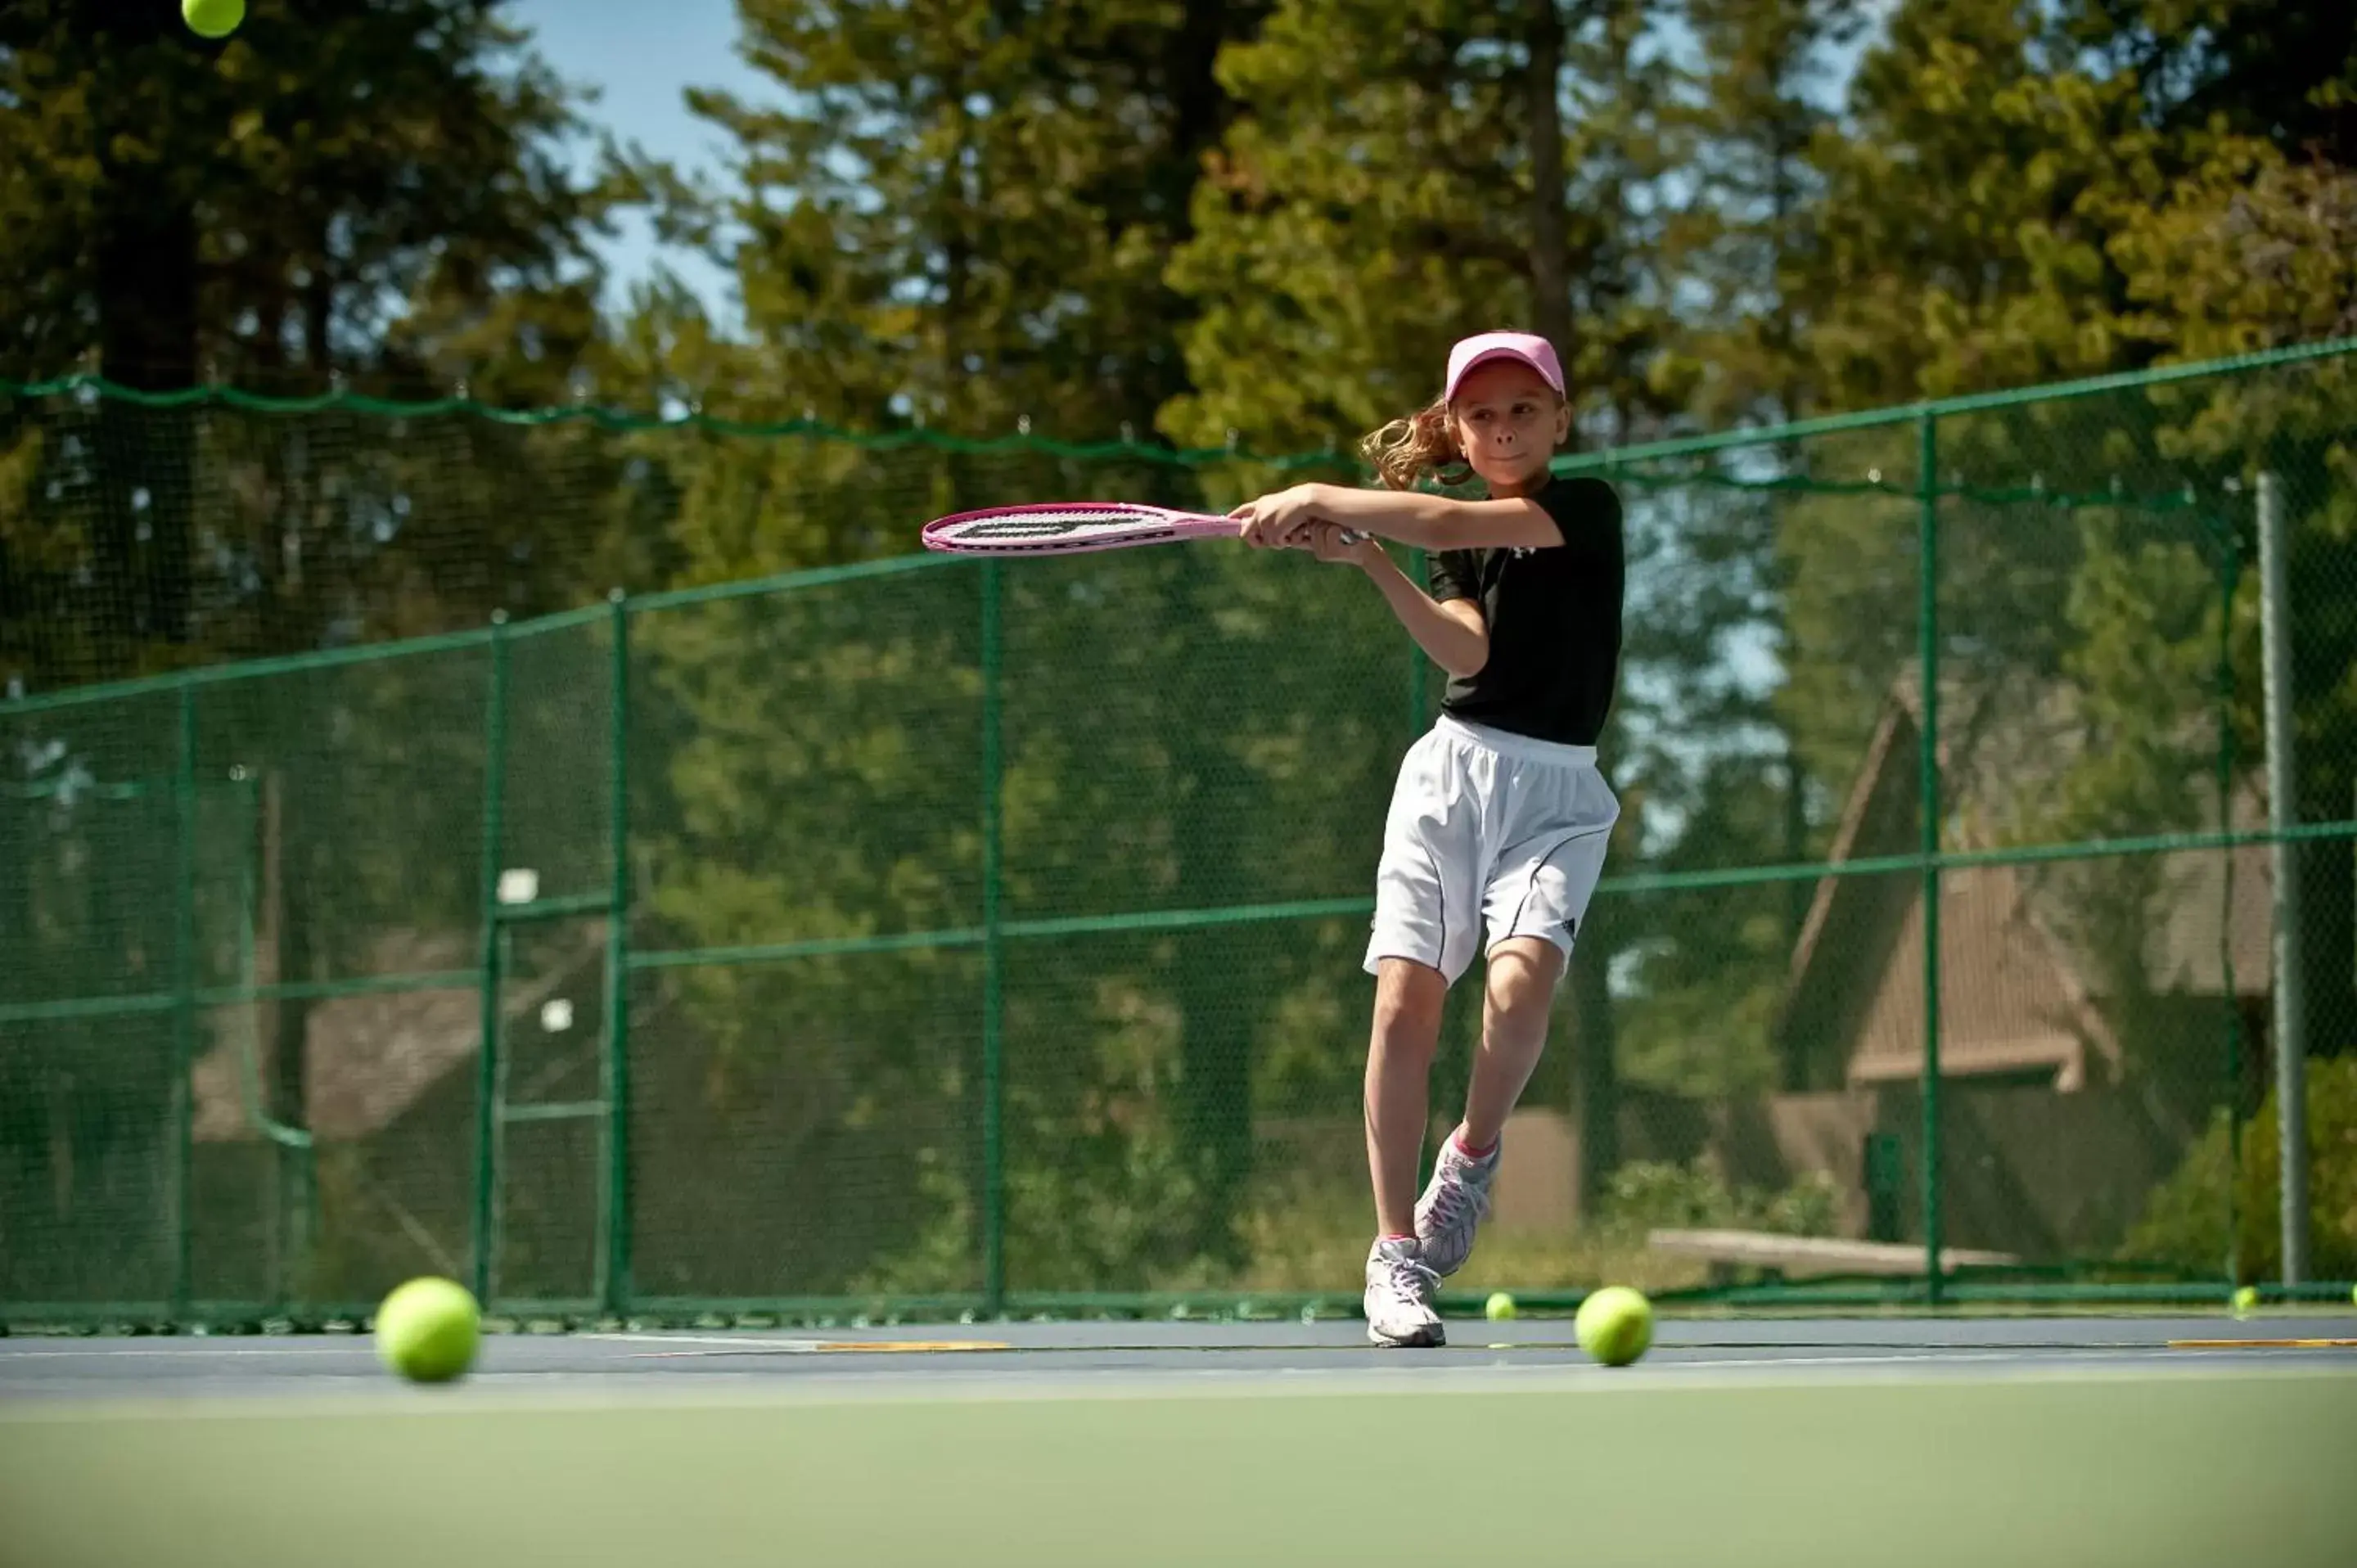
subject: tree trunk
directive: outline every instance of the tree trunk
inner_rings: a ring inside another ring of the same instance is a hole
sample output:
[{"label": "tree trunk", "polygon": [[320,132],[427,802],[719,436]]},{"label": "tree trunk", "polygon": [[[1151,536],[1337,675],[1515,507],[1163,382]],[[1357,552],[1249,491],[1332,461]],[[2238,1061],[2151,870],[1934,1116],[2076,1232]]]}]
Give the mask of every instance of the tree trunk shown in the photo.
[{"label": "tree trunk", "polygon": [[1560,100],[1565,31],[1555,0],[1533,0],[1527,84],[1533,180],[1530,274],[1534,305],[1533,325],[1538,334],[1565,352],[1571,341],[1571,312],[1563,128]]},{"label": "tree trunk", "polygon": [[[172,166],[123,160],[114,153],[118,140],[152,134],[152,126],[115,121],[141,99],[101,73],[93,116],[98,168],[95,266],[101,372],[120,385],[147,391],[179,391],[197,381],[199,230],[192,199]],[[97,674],[123,674],[138,666],[143,643],[185,643],[189,634],[189,521],[193,420],[188,410],[146,410],[110,399],[98,412],[99,509],[91,544]],[[124,69],[135,73],[153,64],[156,50],[175,46],[164,6],[119,1],[99,7],[96,23],[122,40]]]},{"label": "tree trunk", "polygon": [[[2293,697],[2297,724],[2297,817],[2302,824],[2343,821],[2357,811],[2357,703],[2348,695],[2349,671],[2357,665],[2357,623],[2346,610],[2348,585],[2357,580],[2357,548],[2336,538],[2324,507],[2336,484],[2325,441],[2310,439],[2280,442],[2268,460],[2278,475],[2287,506]],[[2295,848],[2300,863],[2301,940],[2308,996],[2308,1052],[2317,1058],[2357,1051],[2357,852],[2347,840],[2319,840]]]}]

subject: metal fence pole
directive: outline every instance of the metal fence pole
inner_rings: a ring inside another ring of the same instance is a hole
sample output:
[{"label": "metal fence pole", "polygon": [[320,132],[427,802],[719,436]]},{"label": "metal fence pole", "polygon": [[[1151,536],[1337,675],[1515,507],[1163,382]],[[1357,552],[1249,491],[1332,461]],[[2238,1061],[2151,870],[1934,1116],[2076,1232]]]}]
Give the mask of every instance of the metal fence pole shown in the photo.
[{"label": "metal fence pole", "polygon": [[1919,654],[1921,712],[1919,753],[1919,844],[1923,859],[1921,879],[1923,938],[1924,1036],[1921,1175],[1928,1301],[1936,1306],[1943,1297],[1943,1237],[1940,1089],[1941,968],[1941,771],[1939,755],[1939,692],[1937,417],[1926,413],[1919,425]]},{"label": "metal fence pole", "polygon": [[[1425,727],[1427,684],[1426,655],[1413,639],[1406,639],[1406,694],[1407,740],[1411,745]],[[1405,571],[1411,581],[1421,586],[1426,585],[1427,555],[1423,549],[1412,547],[1407,552]]]},{"label": "metal fence pole", "polygon": [[628,1310],[630,1296],[630,984],[629,976],[630,893],[629,853],[630,622],[626,595],[619,587],[609,594],[611,638],[609,739],[609,834],[610,880],[606,982],[608,1155],[604,1203],[607,1211],[604,1307],[618,1317]]},{"label": "metal fence pole", "polygon": [[[2237,1176],[2242,1167],[2243,1028],[2239,1007],[2233,926],[2236,849],[2222,849],[2218,942],[2226,1018],[2223,1094],[2228,1154],[2223,1197],[2225,1211],[2225,1279],[2231,1286],[2241,1279],[2242,1235]],[[2231,522],[2220,519],[2217,531],[2222,545],[2219,581],[2217,678],[2215,718],[2219,730],[2216,768],[2217,831],[2222,840],[2233,832],[2233,783],[2237,763],[2233,708],[2236,688],[2234,671],[2234,608],[2239,590],[2241,558]]]},{"label": "metal fence pole", "polygon": [[2257,525],[2261,574],[2261,609],[2266,773],[2271,832],[2273,985],[2272,1031],[2277,1101],[2280,1171],[2281,1279],[2286,1286],[2297,1286],[2306,1278],[2308,1241],[2308,1156],[2304,1097],[2307,1039],[2298,844],[2284,836],[2298,823],[2295,718],[2285,523],[2279,478],[2270,471],[2257,478]]},{"label": "metal fence pole", "polygon": [[1006,1294],[1005,1231],[1003,1002],[1004,983],[1003,890],[1001,569],[997,561],[985,561],[980,567],[981,618],[984,986],[982,1032],[983,1281],[985,1314],[996,1316],[1003,1308]]},{"label": "metal fence pole", "polygon": [[494,1170],[495,1069],[500,1028],[500,954],[501,930],[498,905],[503,826],[502,817],[508,668],[505,611],[495,611],[492,617],[484,741],[486,747],[479,897],[480,940],[479,1040],[473,1249],[473,1290],[479,1301],[489,1305],[491,1278]]},{"label": "metal fence pole", "polygon": [[174,1104],[173,1280],[170,1315],[177,1322],[187,1318],[192,1298],[193,1130],[194,1102],[193,1084],[196,971],[195,894],[197,823],[196,753],[197,731],[194,682],[183,679],[178,693],[178,747],[174,780],[177,822],[173,1044],[174,1064]]}]

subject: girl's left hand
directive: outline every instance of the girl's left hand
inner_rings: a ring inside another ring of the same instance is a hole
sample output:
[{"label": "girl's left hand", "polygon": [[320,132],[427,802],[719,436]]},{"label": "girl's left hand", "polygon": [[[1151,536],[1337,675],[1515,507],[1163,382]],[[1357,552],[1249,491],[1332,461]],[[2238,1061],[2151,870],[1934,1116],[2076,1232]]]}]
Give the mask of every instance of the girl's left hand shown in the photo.
[{"label": "girl's left hand", "polygon": [[1310,528],[1327,520],[1322,516],[1322,486],[1313,482],[1270,493],[1241,505],[1228,515],[1240,525],[1240,538],[1254,548],[1285,548],[1300,546]]},{"label": "girl's left hand", "polygon": [[1321,523],[1311,526],[1306,535],[1302,545],[1321,563],[1355,564],[1363,568],[1384,555],[1382,545],[1375,540],[1361,534],[1356,535],[1334,524]]}]

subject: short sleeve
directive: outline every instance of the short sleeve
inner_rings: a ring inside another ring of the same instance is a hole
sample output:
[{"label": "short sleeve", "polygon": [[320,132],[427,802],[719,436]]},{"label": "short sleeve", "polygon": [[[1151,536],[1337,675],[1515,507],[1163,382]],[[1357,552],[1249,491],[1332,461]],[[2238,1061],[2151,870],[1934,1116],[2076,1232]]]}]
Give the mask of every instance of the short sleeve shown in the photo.
[{"label": "short sleeve", "polygon": [[1470,551],[1433,552],[1428,558],[1428,576],[1430,596],[1437,604],[1458,599],[1479,599],[1479,573],[1476,556]]},{"label": "short sleeve", "polygon": [[1590,475],[1555,478],[1534,498],[1555,522],[1566,546],[1583,553],[1607,548],[1618,549],[1623,515],[1619,499],[1611,485]]}]

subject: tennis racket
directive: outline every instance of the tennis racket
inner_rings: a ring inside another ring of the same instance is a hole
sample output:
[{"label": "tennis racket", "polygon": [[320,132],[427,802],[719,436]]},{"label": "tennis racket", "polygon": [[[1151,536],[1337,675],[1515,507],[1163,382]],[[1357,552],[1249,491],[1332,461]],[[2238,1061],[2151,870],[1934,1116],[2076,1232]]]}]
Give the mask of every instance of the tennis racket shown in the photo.
[{"label": "tennis racket", "polygon": [[[1226,516],[1121,502],[1038,503],[982,509],[946,516],[926,524],[920,536],[926,549],[941,552],[997,555],[1077,553],[1216,537],[1235,538],[1239,524]],[[1353,532],[1346,536],[1355,543],[1365,536]]]}]

